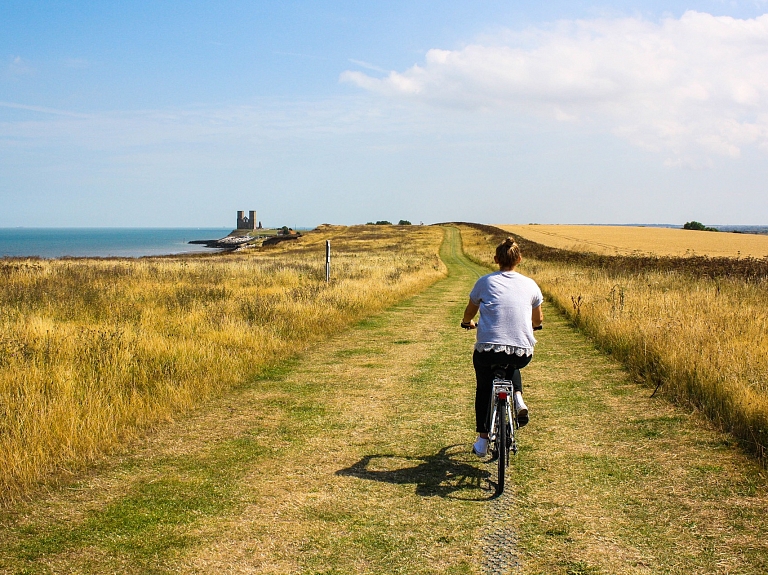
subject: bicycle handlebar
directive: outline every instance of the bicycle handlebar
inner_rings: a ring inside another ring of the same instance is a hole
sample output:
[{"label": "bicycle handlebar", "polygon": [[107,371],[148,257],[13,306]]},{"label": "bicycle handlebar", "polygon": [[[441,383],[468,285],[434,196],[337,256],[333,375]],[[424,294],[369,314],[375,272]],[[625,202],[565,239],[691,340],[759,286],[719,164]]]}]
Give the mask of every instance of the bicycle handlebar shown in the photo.
[{"label": "bicycle handlebar", "polygon": [[[470,330],[478,328],[477,327],[477,325],[470,322],[469,323],[461,322],[461,327],[466,330]],[[540,326],[534,326],[533,329],[535,331],[542,330],[543,328],[543,324],[538,325]]]}]

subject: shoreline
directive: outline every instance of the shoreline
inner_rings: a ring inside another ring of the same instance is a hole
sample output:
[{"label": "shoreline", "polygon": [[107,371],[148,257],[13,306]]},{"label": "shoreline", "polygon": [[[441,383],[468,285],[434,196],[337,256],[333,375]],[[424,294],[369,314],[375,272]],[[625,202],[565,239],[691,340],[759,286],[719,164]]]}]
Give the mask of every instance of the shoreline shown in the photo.
[{"label": "shoreline", "polygon": [[[190,240],[188,244],[202,245],[208,248],[213,248],[228,251],[235,251],[248,248],[275,245],[284,241],[294,240],[299,238],[302,234],[298,232],[282,235],[275,233],[263,233],[253,236],[249,234],[249,230],[234,230],[229,234],[221,239],[201,240]],[[277,230],[269,229],[259,230],[259,231],[268,232],[274,232]],[[234,235],[244,231],[244,235]]]},{"label": "shoreline", "polygon": [[0,260],[19,259],[110,258],[130,258],[170,256],[175,255],[211,253],[205,244],[190,244],[190,239],[204,237],[221,237],[231,233],[231,228],[59,228],[41,228],[9,229],[0,229]]}]

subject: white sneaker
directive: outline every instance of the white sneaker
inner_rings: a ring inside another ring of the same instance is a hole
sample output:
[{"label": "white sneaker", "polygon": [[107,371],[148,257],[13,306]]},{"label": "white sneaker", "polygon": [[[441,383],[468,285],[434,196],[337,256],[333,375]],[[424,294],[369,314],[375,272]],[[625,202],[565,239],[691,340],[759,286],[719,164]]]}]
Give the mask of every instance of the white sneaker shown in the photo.
[{"label": "white sneaker", "polygon": [[516,392],[514,396],[515,405],[518,417],[524,418],[528,416],[528,409],[526,405],[523,400],[521,392]]},{"label": "white sneaker", "polygon": [[481,457],[485,457],[487,454],[489,440],[486,438],[478,437],[476,441],[473,445],[473,452],[476,456]]}]

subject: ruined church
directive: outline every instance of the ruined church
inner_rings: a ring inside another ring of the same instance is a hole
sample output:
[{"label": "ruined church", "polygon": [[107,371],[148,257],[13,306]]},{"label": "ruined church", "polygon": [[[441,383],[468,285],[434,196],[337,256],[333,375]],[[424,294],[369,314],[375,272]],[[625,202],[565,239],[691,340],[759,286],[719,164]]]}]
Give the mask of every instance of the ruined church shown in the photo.
[{"label": "ruined church", "polygon": [[[256,211],[249,211],[249,216],[247,217],[244,216],[244,211],[237,211],[237,228],[238,230],[242,229],[249,230],[257,229],[256,222]],[[259,221],[258,230],[262,228],[261,224]]]}]

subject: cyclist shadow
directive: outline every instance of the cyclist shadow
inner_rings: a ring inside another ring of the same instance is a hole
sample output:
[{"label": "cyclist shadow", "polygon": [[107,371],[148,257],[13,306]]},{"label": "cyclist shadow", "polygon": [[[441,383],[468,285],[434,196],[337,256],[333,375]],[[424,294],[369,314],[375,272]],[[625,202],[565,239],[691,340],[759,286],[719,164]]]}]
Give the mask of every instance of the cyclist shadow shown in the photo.
[{"label": "cyclist shadow", "polygon": [[391,454],[367,455],[350,467],[337,471],[336,475],[396,484],[415,484],[417,495],[428,497],[437,496],[447,498],[480,501],[493,499],[496,493],[490,480],[491,475],[489,471],[477,468],[476,463],[470,464],[471,453],[464,453],[465,446],[453,445],[442,448],[436,455],[417,457],[402,456]]}]

